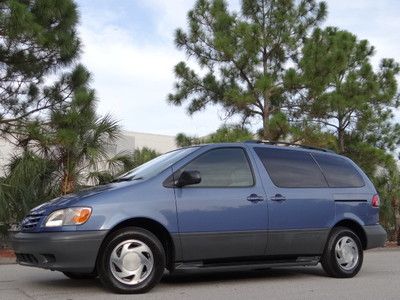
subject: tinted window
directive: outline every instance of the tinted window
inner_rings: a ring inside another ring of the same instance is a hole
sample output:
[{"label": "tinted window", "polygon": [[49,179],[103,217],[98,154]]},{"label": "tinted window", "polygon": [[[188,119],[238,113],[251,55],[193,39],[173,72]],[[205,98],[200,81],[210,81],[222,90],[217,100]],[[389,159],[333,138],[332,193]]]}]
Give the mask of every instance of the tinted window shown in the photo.
[{"label": "tinted window", "polygon": [[239,148],[222,148],[209,151],[201,155],[184,167],[181,171],[186,170],[196,170],[200,172],[201,179],[202,179],[200,183],[195,185],[197,187],[241,187],[252,186],[254,183],[252,172],[245,153],[243,149]]},{"label": "tinted window", "polygon": [[269,175],[274,184],[279,187],[292,188],[319,187],[327,187],[327,184],[318,166],[309,153],[301,151],[295,151],[282,149],[262,148],[254,148],[257,154],[261,160]]},{"label": "tinted window", "polygon": [[343,158],[335,156],[330,155],[316,154],[312,154],[315,158],[320,166],[327,180],[330,187],[360,187],[364,186],[364,181],[362,177],[359,173],[350,162]]}]

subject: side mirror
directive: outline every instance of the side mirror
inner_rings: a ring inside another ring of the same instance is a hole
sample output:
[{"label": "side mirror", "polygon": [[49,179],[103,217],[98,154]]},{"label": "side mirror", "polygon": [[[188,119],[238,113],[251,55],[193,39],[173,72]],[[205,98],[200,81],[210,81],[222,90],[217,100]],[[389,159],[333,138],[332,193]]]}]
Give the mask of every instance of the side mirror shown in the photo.
[{"label": "side mirror", "polygon": [[179,177],[175,185],[177,187],[184,187],[182,186],[197,184],[201,182],[201,179],[200,172],[195,170],[191,170],[187,171],[183,171]]}]

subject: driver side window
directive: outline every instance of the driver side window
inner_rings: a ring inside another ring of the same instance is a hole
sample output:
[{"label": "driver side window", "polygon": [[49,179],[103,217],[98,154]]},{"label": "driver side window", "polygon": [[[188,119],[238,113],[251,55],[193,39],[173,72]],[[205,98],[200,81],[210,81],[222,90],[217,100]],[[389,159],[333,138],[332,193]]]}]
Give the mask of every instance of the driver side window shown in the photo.
[{"label": "driver side window", "polygon": [[254,181],[253,174],[246,155],[244,149],[240,148],[220,148],[211,150],[201,155],[180,170],[182,171],[200,171],[201,182],[191,187],[248,187],[254,185]]}]

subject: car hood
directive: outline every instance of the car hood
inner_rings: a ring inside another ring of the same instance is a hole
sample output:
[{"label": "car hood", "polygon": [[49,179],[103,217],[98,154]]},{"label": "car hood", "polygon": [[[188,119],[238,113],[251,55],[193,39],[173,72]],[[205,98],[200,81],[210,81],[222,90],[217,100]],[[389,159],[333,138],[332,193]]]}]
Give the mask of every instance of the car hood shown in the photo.
[{"label": "car hood", "polygon": [[79,191],[79,192],[61,196],[50,201],[44,203],[34,208],[30,212],[30,214],[43,214],[50,210],[59,209],[67,207],[75,206],[80,201],[89,197],[105,192],[122,188],[136,183],[138,181],[131,181],[129,182],[110,183],[108,184],[89,188]]}]

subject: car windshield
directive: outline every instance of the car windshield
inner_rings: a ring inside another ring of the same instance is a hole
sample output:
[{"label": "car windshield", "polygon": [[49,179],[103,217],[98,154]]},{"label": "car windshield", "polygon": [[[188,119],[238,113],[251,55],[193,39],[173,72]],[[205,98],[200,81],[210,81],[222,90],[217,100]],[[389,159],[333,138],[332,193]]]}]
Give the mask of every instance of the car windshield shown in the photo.
[{"label": "car windshield", "polygon": [[122,181],[135,180],[149,178],[158,174],[162,171],[169,167],[184,157],[188,155],[198,149],[198,147],[189,147],[172,151],[159,156],[145,163],[126,173],[122,175],[113,181]]}]

